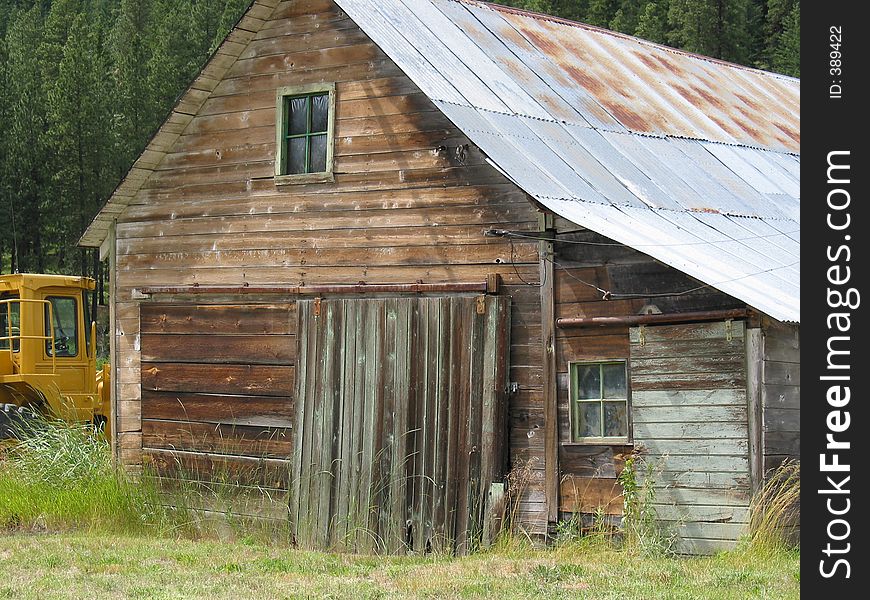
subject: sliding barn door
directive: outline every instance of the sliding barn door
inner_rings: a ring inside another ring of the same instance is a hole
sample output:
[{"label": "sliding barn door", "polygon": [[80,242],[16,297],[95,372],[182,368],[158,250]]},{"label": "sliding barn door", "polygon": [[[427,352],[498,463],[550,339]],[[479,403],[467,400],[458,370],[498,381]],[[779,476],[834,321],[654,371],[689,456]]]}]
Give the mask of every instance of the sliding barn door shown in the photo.
[{"label": "sliding barn door", "polygon": [[314,300],[298,302],[298,366],[295,441],[290,516],[296,538],[302,546],[340,548],[363,552],[466,552],[477,546],[483,533],[491,483],[502,478],[509,338],[509,297],[482,296],[478,297]]}]

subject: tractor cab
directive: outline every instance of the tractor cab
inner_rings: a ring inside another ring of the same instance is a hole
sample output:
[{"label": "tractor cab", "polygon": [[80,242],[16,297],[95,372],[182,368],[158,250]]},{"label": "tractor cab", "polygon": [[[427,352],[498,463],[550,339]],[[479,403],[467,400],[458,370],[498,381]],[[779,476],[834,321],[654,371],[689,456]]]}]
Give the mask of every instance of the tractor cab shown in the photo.
[{"label": "tractor cab", "polygon": [[11,406],[26,407],[53,417],[71,421],[89,421],[99,425],[105,424],[109,404],[102,398],[102,377],[96,373],[96,326],[90,313],[89,297],[95,286],[94,280],[82,277],[34,274],[0,275],[0,403],[8,412]]}]

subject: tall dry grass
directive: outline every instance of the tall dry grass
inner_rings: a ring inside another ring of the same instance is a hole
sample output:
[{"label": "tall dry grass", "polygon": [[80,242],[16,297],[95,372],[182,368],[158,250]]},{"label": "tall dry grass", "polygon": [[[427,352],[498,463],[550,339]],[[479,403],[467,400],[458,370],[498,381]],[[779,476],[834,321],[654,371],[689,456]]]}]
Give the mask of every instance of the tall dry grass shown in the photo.
[{"label": "tall dry grass", "polygon": [[113,465],[109,446],[102,433],[94,431],[91,426],[35,418],[18,428],[16,438],[4,440],[0,460],[0,529],[96,529],[128,532],[166,525],[172,517],[155,503],[156,491],[153,487],[132,479]]},{"label": "tall dry grass", "polygon": [[750,504],[749,543],[750,547],[757,550],[783,550],[795,548],[798,544],[798,532],[800,516],[800,461],[789,460],[784,462],[776,469],[769,472],[762,487],[754,496]]}]

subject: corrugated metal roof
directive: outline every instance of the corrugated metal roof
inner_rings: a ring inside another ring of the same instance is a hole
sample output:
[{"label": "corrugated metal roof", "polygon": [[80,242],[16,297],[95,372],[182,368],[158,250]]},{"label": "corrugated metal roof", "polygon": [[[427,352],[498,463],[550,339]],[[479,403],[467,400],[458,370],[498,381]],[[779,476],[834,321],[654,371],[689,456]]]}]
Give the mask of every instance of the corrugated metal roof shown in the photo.
[{"label": "corrugated metal roof", "polygon": [[570,220],[637,249],[780,320],[799,321],[799,81],[683,52],[601,29],[470,0],[336,0],[341,7],[502,171],[542,204]]}]

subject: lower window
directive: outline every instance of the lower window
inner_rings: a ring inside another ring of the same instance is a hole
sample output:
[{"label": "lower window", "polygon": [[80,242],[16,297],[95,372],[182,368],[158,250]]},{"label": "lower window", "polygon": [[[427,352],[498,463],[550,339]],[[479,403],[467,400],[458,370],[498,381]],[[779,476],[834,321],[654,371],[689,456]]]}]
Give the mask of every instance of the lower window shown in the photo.
[{"label": "lower window", "polygon": [[571,417],[573,441],[586,442],[592,441],[613,442],[627,442],[629,438],[629,396],[626,360],[588,363],[569,363]]}]

